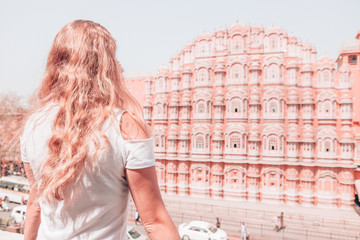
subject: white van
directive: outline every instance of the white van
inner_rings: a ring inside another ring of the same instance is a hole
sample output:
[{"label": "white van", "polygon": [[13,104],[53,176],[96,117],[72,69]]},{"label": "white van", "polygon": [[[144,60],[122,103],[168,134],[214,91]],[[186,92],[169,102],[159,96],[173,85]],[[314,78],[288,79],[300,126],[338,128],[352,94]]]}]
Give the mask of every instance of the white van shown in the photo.
[{"label": "white van", "polygon": [[5,201],[8,201],[17,203],[22,204],[26,203],[29,197],[29,185],[28,181],[25,177],[17,176],[5,176],[0,178],[0,198]]}]

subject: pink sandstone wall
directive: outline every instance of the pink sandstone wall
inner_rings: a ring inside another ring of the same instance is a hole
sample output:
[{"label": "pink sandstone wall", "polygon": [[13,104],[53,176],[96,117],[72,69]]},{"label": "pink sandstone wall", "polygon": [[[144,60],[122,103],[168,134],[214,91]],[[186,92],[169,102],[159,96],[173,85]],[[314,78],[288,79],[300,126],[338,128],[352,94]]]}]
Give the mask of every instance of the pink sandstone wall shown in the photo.
[{"label": "pink sandstone wall", "polygon": [[343,46],[336,64],[334,60],[328,57],[317,58],[315,47],[308,43],[303,43],[297,38],[276,27],[265,29],[261,27],[253,27],[237,24],[230,28],[217,31],[211,34],[201,34],[171,59],[169,69],[161,68],[153,78],[149,77],[145,81],[145,94],[144,109],[145,119],[152,126],[157,160],[156,167],[161,189],[169,194],[190,195],[203,197],[222,198],[256,202],[285,203],[295,205],[351,208],[354,201],[354,176],[360,157],[359,110],[360,77],[359,64],[359,34],[354,42]]}]

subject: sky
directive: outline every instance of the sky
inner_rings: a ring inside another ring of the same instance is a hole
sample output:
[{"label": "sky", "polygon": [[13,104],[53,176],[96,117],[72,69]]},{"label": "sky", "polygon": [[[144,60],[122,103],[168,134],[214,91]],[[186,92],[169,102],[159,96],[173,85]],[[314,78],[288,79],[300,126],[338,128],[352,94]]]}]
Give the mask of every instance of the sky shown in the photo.
[{"label": "sky", "polygon": [[354,0],[247,0],[183,0],[179,1],[165,0],[63,0],[59,1],[47,0],[0,0],[0,93],[14,93],[20,96],[29,96],[39,87],[45,68],[46,59],[52,42],[59,29],[69,22],[78,19],[88,19],[99,23],[108,29],[116,40],[118,45],[117,56],[124,69],[126,74],[141,73],[155,73],[158,68],[168,64],[171,57],[194,39],[199,33],[206,32],[211,33],[218,29],[229,27],[238,22],[245,25],[254,25],[267,27],[274,26],[280,27],[299,38],[304,42],[309,42],[315,46],[319,56],[327,55],[336,59],[338,51],[344,40],[352,40],[360,29],[360,0]]}]

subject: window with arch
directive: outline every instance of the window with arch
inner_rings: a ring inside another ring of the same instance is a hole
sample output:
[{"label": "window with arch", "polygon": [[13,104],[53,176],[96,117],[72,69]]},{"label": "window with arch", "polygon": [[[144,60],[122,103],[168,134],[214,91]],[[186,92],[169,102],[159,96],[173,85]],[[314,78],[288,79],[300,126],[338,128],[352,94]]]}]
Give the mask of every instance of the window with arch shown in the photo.
[{"label": "window with arch", "polygon": [[203,68],[200,68],[198,71],[198,81],[201,83],[207,83],[208,81],[208,73],[207,69]]},{"label": "window with arch", "polygon": [[205,102],[203,101],[199,101],[197,104],[197,113],[200,114],[205,114],[206,110],[205,109]]},{"label": "window with arch", "polygon": [[243,172],[238,170],[239,169],[232,169],[228,171],[226,171],[225,176],[225,182],[226,188],[238,189],[239,188],[246,185],[246,176]]},{"label": "window with arch", "polygon": [[232,98],[230,105],[231,112],[237,114],[235,113],[240,113],[241,111],[241,100],[237,98],[233,99]]},{"label": "window with arch", "polygon": [[244,39],[243,37],[239,35],[235,35],[232,39],[233,47],[233,51],[235,52],[239,52],[243,51],[244,47]]},{"label": "window with arch", "polygon": [[237,64],[232,65],[231,69],[231,73],[232,81],[235,82],[240,82],[242,77],[243,68],[241,64],[235,63]]},{"label": "window with arch", "polygon": [[336,195],[337,184],[337,180],[334,178],[330,176],[325,176],[320,178],[319,178],[317,182],[318,182],[318,190],[321,195],[331,196],[332,195]]},{"label": "window with arch", "polygon": [[267,73],[268,81],[270,82],[274,82],[278,80],[280,76],[280,70],[278,65],[276,64],[270,64],[267,69]]},{"label": "window with arch", "polygon": [[230,135],[230,148],[236,149],[240,149],[241,145],[240,146],[241,142],[241,138],[240,134],[236,133],[234,133]]},{"label": "window with arch", "polygon": [[276,114],[278,111],[278,105],[277,101],[273,100],[270,102],[270,113],[272,114]]},{"label": "window with arch", "polygon": [[157,135],[156,137],[155,135],[155,147],[157,148],[161,147],[161,136]]},{"label": "window with arch", "polygon": [[277,136],[270,136],[268,139],[268,149],[270,152],[274,152],[278,151],[279,147],[279,140]]},{"label": "window with arch", "polygon": [[163,108],[161,103],[158,103],[156,106],[156,112],[157,116],[161,116],[163,112]]},{"label": "window with arch", "polygon": [[204,135],[200,134],[197,134],[195,137],[195,147],[199,149],[204,149],[205,147],[205,139]]},{"label": "window with arch", "polygon": [[325,153],[329,153],[332,152],[331,149],[331,141],[329,139],[325,139],[327,140],[324,140],[324,151]]}]

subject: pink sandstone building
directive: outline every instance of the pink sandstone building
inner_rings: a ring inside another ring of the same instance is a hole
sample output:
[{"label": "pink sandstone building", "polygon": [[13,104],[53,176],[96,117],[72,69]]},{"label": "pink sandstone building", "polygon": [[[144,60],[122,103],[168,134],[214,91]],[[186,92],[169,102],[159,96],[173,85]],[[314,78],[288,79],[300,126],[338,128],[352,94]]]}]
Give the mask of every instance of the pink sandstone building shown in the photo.
[{"label": "pink sandstone building", "polygon": [[353,41],[345,42],[336,61],[329,57],[317,58],[316,49],[310,43],[303,43],[294,36],[289,36],[284,30],[274,27],[267,28],[237,24],[228,29],[219,30],[211,34],[203,33],[171,58],[169,68],[160,68],[154,77],[145,78],[145,92],[144,113],[146,121],[152,126],[155,143],[156,167],[161,190],[169,194],[173,194],[222,199],[233,199],[243,201],[337,208],[350,208],[354,205],[355,183],[355,174],[360,161],[360,31]]}]

